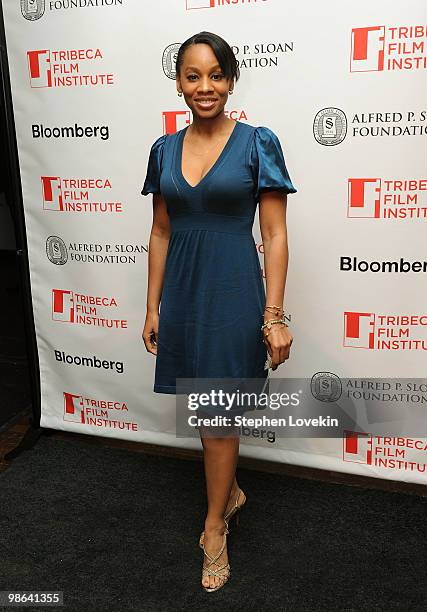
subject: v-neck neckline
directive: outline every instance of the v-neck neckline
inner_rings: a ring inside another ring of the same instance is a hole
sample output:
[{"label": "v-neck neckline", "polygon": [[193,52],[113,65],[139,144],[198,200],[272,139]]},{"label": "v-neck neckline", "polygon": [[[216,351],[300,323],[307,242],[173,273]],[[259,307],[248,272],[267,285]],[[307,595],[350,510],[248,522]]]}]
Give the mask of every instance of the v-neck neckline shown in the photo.
[{"label": "v-neck neckline", "polygon": [[182,170],[182,163],[183,141],[189,126],[187,126],[182,130],[178,145],[178,155],[177,164],[180,178],[189,189],[195,190],[205,182],[219,165],[234,140],[237,132],[239,121],[236,119],[233,129],[226,142],[221,152],[214,163],[207,172],[195,186],[191,185],[184,176]]}]

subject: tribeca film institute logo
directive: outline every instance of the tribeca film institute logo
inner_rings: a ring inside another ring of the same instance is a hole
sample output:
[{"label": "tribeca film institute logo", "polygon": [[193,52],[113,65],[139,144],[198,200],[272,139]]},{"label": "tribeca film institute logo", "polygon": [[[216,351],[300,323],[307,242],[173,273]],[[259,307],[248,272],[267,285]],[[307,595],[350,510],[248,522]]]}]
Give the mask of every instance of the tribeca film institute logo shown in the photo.
[{"label": "tribeca film institute logo", "polygon": [[108,429],[113,429],[131,431],[139,431],[138,424],[129,413],[129,407],[125,401],[109,400],[90,397],[64,391],[63,393],[64,401],[64,407],[63,420]]},{"label": "tribeca film institute logo", "polygon": [[369,465],[379,468],[424,473],[426,472],[426,464],[425,460],[427,444],[424,439],[411,438],[404,436],[373,436],[371,432],[350,431],[345,429],[343,437],[343,461]]},{"label": "tribeca film institute logo", "polygon": [[427,28],[424,24],[413,26],[395,27],[375,26],[354,28],[351,33],[351,43],[350,72],[371,72],[427,69],[427,63],[426,46]]},{"label": "tribeca film institute logo", "polygon": [[115,297],[82,294],[72,290],[53,288],[51,291],[52,307],[52,321],[63,322],[84,325],[89,325],[93,327],[102,327],[108,329],[118,329],[122,330],[128,328],[128,323],[127,319],[113,318],[119,307],[119,305]]},{"label": "tribeca film institute logo", "polygon": [[344,331],[343,346],[350,348],[385,350],[394,351],[399,350],[412,350],[427,351],[427,315],[407,314],[381,314],[369,312],[345,311],[344,316]]},{"label": "tribeca film institute logo", "polygon": [[[248,0],[232,0],[232,2],[221,0],[185,0],[186,10],[218,8],[224,7],[230,4],[244,4],[249,5]],[[252,0],[252,5],[256,4],[257,0]],[[258,2],[265,2],[268,0],[258,0]]]},{"label": "tribeca film institute logo", "polygon": [[321,109],[316,115],[313,124],[313,133],[315,138],[318,143],[327,146],[332,146],[340,144],[345,139],[347,132],[347,119],[345,113],[340,109],[333,107]]},{"label": "tribeca film institute logo", "polygon": [[416,178],[399,180],[389,179],[383,179],[376,177],[348,179],[348,200],[347,217],[353,218],[410,219],[427,219],[427,214],[426,194],[427,190],[427,179],[420,179]]},{"label": "tribeca film institute logo", "polygon": [[84,177],[80,178],[72,177],[46,176],[41,176],[43,209],[60,212],[93,213],[123,213],[123,203],[119,200],[117,201],[109,194],[114,191],[112,182],[107,178],[90,178]]},{"label": "tribeca film institute logo", "polygon": [[104,54],[100,48],[67,49],[41,49],[27,50],[27,56],[30,88],[88,87],[115,85],[113,73],[103,69]]}]

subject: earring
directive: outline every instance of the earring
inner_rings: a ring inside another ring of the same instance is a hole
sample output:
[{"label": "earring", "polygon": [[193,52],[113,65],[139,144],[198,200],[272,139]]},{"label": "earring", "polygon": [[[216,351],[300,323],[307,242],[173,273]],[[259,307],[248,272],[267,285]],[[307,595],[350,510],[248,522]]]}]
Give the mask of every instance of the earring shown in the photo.
[{"label": "earring", "polygon": [[230,95],[233,94],[233,90],[229,90],[229,93]]},{"label": "earring", "polygon": [[180,92],[178,91],[177,95],[181,97],[182,96],[182,92]]}]

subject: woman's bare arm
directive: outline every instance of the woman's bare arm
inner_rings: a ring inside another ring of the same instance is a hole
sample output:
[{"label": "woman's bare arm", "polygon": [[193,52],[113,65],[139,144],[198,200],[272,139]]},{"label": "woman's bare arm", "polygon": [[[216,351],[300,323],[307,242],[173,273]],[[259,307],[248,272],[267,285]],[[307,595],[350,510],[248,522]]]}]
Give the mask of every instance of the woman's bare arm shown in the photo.
[{"label": "woman's bare arm", "polygon": [[158,312],[162,292],[165,266],[166,257],[170,235],[170,222],[166,207],[166,202],[160,194],[153,194],[153,220],[149,243],[148,268],[147,312]]},{"label": "woman's bare arm", "polygon": [[[287,195],[277,191],[261,192],[259,208],[260,229],[263,243],[264,257],[264,267],[266,278],[266,305],[276,305],[285,310],[284,297],[289,258],[286,220],[287,200]],[[273,370],[289,357],[289,350],[293,338],[286,326],[273,324],[266,341],[273,364]],[[264,320],[278,318],[268,311],[264,311]]]},{"label": "woman's bare arm", "polygon": [[153,221],[150,235],[148,253],[148,269],[147,308],[146,319],[143,332],[143,337],[147,350],[153,354],[157,354],[156,341],[157,341],[159,308],[163,288],[166,258],[170,236],[170,219],[168,214],[165,199],[159,194],[153,194]]}]

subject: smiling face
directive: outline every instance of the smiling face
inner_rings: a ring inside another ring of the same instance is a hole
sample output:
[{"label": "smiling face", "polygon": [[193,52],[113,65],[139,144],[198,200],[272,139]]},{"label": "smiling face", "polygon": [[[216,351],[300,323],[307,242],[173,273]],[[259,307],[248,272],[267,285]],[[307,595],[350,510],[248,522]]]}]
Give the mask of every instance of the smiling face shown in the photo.
[{"label": "smiling face", "polygon": [[186,102],[193,113],[201,118],[210,118],[222,113],[228,98],[228,93],[232,88],[232,79],[226,78],[210,45],[202,43],[198,43],[190,46],[185,50],[179,76],[176,77],[177,90],[182,92]]}]

